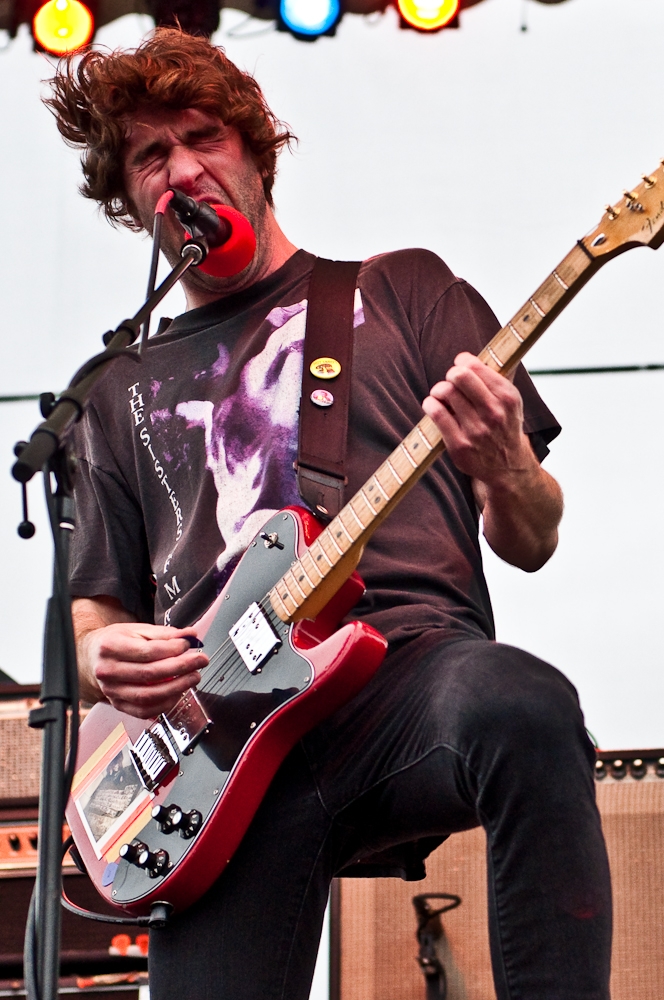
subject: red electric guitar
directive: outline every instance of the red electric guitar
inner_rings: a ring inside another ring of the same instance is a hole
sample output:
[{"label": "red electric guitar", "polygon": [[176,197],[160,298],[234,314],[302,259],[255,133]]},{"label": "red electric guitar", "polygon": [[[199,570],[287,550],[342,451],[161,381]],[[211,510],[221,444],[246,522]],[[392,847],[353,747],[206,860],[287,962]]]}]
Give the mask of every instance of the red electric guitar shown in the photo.
[{"label": "red electric guitar", "polygon": [[[364,590],[355,569],[370,535],[445,448],[436,425],[426,415],[325,529],[304,509],[290,507],[272,516],[249,547],[222,593],[192,629],[203,642],[210,660],[198,689],[183,696],[172,711],[149,724],[102,704],[95,705],[81,727],[77,767],[66,816],[80,854],[95,885],[107,901],[134,915],[149,914],[154,903],[166,903],[179,912],[200,897],[220,874],[240,842],[278,766],[300,737],[356,694],[380,667],[387,643],[372,627],[356,622],[337,628]],[[609,259],[635,246],[658,247],[664,239],[664,170],[661,166],[613,206],[608,206],[599,226],[576,245],[514,317],[491,341],[479,357],[491,368],[506,376],[589,278]]]}]

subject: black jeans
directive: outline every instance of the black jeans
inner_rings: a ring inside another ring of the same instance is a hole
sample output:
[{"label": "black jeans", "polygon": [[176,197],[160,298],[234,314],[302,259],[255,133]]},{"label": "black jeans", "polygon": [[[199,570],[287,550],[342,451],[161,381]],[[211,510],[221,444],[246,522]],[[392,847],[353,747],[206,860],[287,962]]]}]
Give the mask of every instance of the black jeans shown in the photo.
[{"label": "black jeans", "polygon": [[423,837],[443,836],[482,824],[487,833],[491,954],[498,1000],[608,1000],[611,926],[609,869],[594,794],[593,753],[573,686],[557,670],[523,651],[488,641],[455,636],[431,646],[431,636],[393,653],[361,694],[305,738],[284,762],[240,847],[227,869],[203,899],[150,938],[150,982],[152,1000],[307,1000],[330,882],[335,873],[366,854]]}]

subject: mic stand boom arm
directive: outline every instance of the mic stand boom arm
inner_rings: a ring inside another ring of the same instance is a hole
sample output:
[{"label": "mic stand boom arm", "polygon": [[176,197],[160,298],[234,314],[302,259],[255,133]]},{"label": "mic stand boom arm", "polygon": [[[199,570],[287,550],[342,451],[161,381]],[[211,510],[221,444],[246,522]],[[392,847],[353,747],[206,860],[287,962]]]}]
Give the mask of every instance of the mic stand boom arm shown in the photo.
[{"label": "mic stand boom arm", "polygon": [[[78,727],[78,693],[76,660],[68,579],[68,546],[74,524],[71,473],[65,452],[65,444],[69,433],[83,412],[90,392],[107,362],[122,354],[141,362],[140,354],[125,351],[135,340],[141,326],[156,306],[190,266],[202,263],[208,251],[204,244],[190,239],[181,250],[182,259],[134,316],[103,336],[106,349],[85,363],[74,376],[69,386],[53,404],[45,419],[35,430],[28,444],[21,442],[15,450],[18,458],[12,469],[13,477],[24,485],[39,471],[43,470],[48,511],[54,542],[53,594],[47,606],[43,653],[43,676],[40,696],[41,706],[30,713],[29,726],[43,729],[39,817],[39,853],[37,875],[26,928],[25,951],[25,983],[28,1000],[58,1000],[62,878],[61,868],[64,810],[75,768]],[[65,774],[67,709],[72,709],[69,763]],[[153,912],[154,925],[164,925],[165,914],[162,906],[160,912]],[[56,479],[57,489],[52,491],[52,477]]]}]

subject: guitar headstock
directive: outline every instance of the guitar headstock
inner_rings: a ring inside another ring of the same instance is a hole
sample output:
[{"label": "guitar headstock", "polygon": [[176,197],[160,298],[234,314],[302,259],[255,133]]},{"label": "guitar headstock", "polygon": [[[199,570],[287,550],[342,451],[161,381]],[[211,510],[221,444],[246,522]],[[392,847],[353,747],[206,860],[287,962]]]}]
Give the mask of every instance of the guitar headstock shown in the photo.
[{"label": "guitar headstock", "polygon": [[607,205],[599,225],[580,241],[593,257],[614,256],[626,250],[639,245],[649,246],[656,250],[664,240],[664,160],[655,171],[644,176],[638,185],[624,192],[621,200],[613,205]]}]

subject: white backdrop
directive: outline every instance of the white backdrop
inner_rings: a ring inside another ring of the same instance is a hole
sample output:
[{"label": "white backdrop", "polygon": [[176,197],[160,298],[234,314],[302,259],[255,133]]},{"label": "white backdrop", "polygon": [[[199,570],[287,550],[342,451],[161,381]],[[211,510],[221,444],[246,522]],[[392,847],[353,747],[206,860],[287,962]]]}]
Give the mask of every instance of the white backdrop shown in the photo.
[{"label": "white backdrop", "polygon": [[[240,65],[255,73],[276,113],[302,138],[293,155],[283,154],[275,194],[280,222],[294,243],[327,256],[354,258],[406,246],[428,246],[479,288],[505,322],[578,238],[595,225],[604,206],[656,165],[664,150],[661,95],[664,91],[664,64],[658,54],[664,35],[664,5],[658,0],[575,0],[551,7],[525,0],[488,0],[462,14],[462,29],[428,36],[399,30],[394,10],[373,18],[345,17],[335,37],[305,45],[227,10],[217,39]],[[500,638],[526,648],[558,665],[579,687],[588,724],[604,748],[664,745],[662,657],[658,608],[662,599],[662,373],[539,378],[537,385],[565,427],[546,465],[562,482],[568,498],[559,551],[543,571],[529,577],[486,555]],[[4,139],[0,163],[0,187],[5,228],[0,283],[4,327],[0,395],[60,390],[79,363],[99,347],[99,334],[137,308],[147,277],[149,243],[131,234],[113,231],[77,193],[77,156],[65,148],[38,96],[52,68],[24,33],[0,55],[0,129]],[[663,362],[661,295],[664,255],[640,249],[607,265],[556,323],[528,358],[531,368]],[[37,482],[29,488],[38,534],[30,543],[18,540],[19,490],[7,473],[0,480],[2,571],[0,578],[0,666],[22,682],[39,679],[42,616],[50,578],[50,552]],[[1,404],[0,447],[9,468],[12,443],[30,431],[39,418],[34,404]],[[108,45],[133,45],[151,22],[129,16],[101,30],[97,40]],[[162,311],[170,316],[182,307],[177,291]],[[518,30],[525,13],[529,31]]]},{"label": "white backdrop", "polygon": [[[664,33],[664,6],[657,0],[631,0],[628,19],[623,0],[576,0],[548,7],[528,0],[487,0],[462,14],[462,29],[428,36],[398,29],[394,10],[376,18],[345,17],[335,37],[304,45],[232,10],[225,11],[218,39],[236,61],[256,74],[274,108],[302,139],[294,154],[284,154],[275,193],[280,221],[294,242],[325,255],[351,258],[409,245],[429,246],[482,291],[505,322],[579,236],[595,225],[604,204],[655,166],[664,150],[661,104],[664,64],[652,55]],[[590,728],[605,748],[664,744],[660,707],[664,686],[659,639],[662,549],[659,510],[662,491],[661,396],[664,373],[539,378],[538,385],[565,427],[546,464],[562,481],[568,500],[559,552],[541,573],[528,577],[487,557],[500,638],[522,645],[557,664],[579,685]],[[65,148],[38,96],[52,67],[23,34],[0,55],[1,183],[5,232],[1,286],[4,326],[0,395],[61,389],[79,362],[97,349],[101,332],[135,310],[146,282],[149,242],[109,227],[77,193],[77,154]],[[607,265],[529,355],[531,367],[663,362],[661,292],[664,255],[640,249]],[[16,538],[20,491],[7,474],[0,481],[3,571],[0,577],[1,666],[20,681],[39,678],[42,615],[50,578],[50,554],[36,480],[29,489],[39,531],[30,543]],[[35,404],[0,404],[0,439],[9,467],[13,442],[30,431],[38,419]],[[133,45],[149,27],[149,20],[129,16],[102,29],[97,40],[108,45]],[[163,311],[172,314],[182,308],[179,290]],[[529,31],[518,30],[525,11]]]},{"label": "white backdrop", "polygon": [[[462,29],[429,36],[399,30],[393,9],[380,18],[345,17],[336,36],[306,46],[232,10],[225,11],[218,39],[236,61],[256,74],[275,110],[302,139],[293,154],[283,154],[275,195],[281,224],[296,243],[328,256],[355,257],[409,245],[429,246],[480,289],[505,321],[577,239],[598,221],[602,206],[656,165],[664,144],[660,105],[664,76],[661,60],[647,57],[664,33],[664,7],[655,0],[632,0],[628,22],[622,0],[578,0],[552,7],[516,0],[487,0],[462,14]],[[531,578],[487,558],[501,636],[550,658],[581,687],[590,726],[604,745],[653,745],[664,740],[657,695],[662,691],[657,606],[661,597],[659,507],[662,480],[661,397],[664,375],[654,373],[540,378],[538,385],[566,428],[546,463],[566,487],[567,507],[560,550],[547,568]],[[77,155],[63,146],[39,95],[52,67],[23,34],[0,55],[1,114],[4,143],[0,171],[5,233],[1,286],[4,326],[0,395],[61,389],[78,363],[98,347],[100,333],[136,308],[145,285],[149,247],[145,239],[109,227],[77,193]],[[641,250],[614,261],[594,279],[529,356],[531,368],[663,361],[661,293],[664,256]],[[23,681],[39,677],[41,615],[50,571],[46,530],[26,544],[14,536],[19,510],[19,489],[5,476],[2,481],[2,667]],[[12,441],[30,431],[37,419],[35,403],[0,405],[0,431],[9,465]],[[98,41],[112,46],[135,44],[150,21],[129,16],[100,31]],[[179,291],[161,311],[171,314],[182,307]],[[29,488],[38,514],[40,487]],[[529,31],[518,30],[525,10]]]}]

